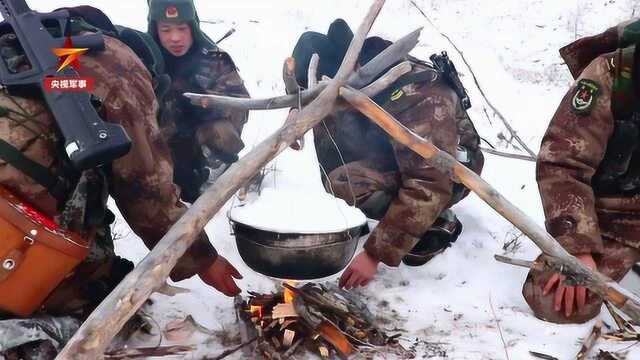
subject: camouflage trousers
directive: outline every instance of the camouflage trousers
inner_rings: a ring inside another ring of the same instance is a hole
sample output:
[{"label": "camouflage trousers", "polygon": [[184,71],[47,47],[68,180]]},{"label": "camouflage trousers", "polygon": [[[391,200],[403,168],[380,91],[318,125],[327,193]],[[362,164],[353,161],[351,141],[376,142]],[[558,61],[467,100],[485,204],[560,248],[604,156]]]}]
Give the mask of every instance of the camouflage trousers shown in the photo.
[{"label": "camouflage trousers", "polygon": [[[370,160],[362,160],[349,163],[333,170],[329,175],[329,181],[325,181],[325,187],[327,191],[362,210],[368,218],[379,220],[384,216],[391,203],[396,196],[401,184],[401,173],[396,170],[389,171],[382,163]],[[467,188],[460,184],[455,183],[453,191],[453,197],[447,208],[463,199],[470,192]]]},{"label": "camouflage trousers", "polygon": [[[583,323],[592,319],[600,313],[603,300],[598,296],[592,293],[589,293],[586,305],[582,310],[573,312],[575,313],[569,317],[564,316],[564,311],[560,312],[556,312],[553,305],[554,301],[554,290],[545,297],[542,293],[546,283],[554,273],[548,272],[532,271],[529,272],[523,287],[523,296],[533,311],[535,316],[540,319],[551,322],[560,324],[571,323]],[[598,271],[616,281],[620,281],[629,271],[636,262],[640,261],[640,250],[625,245],[618,241],[603,237],[604,249],[603,253],[598,255],[594,255]]]},{"label": "camouflage trousers", "polygon": [[13,360],[49,360],[54,359],[57,353],[66,343],[80,327],[80,320],[69,316],[59,317],[54,317],[46,315],[41,315],[37,317],[26,319],[14,319],[0,320],[0,359]]}]

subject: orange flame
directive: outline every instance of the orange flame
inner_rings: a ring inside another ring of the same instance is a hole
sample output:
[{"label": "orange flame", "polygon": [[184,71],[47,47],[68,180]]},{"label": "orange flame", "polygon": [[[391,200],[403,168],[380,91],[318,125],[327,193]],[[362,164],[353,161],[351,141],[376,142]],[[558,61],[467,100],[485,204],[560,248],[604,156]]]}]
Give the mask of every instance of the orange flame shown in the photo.
[{"label": "orange flame", "polygon": [[263,315],[263,307],[261,306],[257,306],[251,305],[250,308],[250,313],[254,316],[259,318],[262,319]]},{"label": "orange flame", "polygon": [[[288,304],[294,303],[293,302],[293,300],[295,296],[295,293],[289,289],[285,287],[284,290],[284,302]],[[296,283],[297,282],[288,280],[284,282],[289,285],[295,287],[296,285]]]}]

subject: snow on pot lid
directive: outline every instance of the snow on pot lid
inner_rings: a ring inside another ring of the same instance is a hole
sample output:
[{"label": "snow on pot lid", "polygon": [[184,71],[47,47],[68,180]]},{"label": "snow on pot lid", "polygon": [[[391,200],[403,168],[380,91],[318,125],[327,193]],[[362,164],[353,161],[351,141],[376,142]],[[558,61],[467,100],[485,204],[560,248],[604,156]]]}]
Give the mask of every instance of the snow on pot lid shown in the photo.
[{"label": "snow on pot lid", "polygon": [[364,225],[366,221],[365,215],[357,208],[348,205],[344,200],[336,198],[325,192],[316,192],[302,191],[295,189],[280,189],[266,188],[254,202],[233,208],[230,212],[229,216],[231,220],[260,230],[281,233],[310,234],[321,234],[341,232],[346,230]]}]

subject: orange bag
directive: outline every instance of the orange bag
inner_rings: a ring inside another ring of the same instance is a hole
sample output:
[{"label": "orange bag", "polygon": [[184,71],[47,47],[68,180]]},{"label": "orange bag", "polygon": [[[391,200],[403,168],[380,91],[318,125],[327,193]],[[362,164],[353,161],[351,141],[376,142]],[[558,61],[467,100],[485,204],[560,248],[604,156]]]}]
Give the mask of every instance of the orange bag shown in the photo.
[{"label": "orange bag", "polygon": [[61,229],[51,220],[20,200],[0,185],[0,312],[26,317],[39,309],[47,297],[72,271],[89,253],[89,243],[76,234]]}]

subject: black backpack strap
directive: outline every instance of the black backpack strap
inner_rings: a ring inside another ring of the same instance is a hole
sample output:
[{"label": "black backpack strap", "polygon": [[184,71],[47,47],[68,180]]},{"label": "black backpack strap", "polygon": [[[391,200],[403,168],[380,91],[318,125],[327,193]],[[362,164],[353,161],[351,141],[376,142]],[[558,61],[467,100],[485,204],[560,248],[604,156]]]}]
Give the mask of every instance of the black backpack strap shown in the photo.
[{"label": "black backpack strap", "polygon": [[455,91],[459,98],[461,105],[465,111],[471,108],[471,104],[470,99],[461,81],[457,70],[454,64],[450,59],[446,51],[442,51],[441,54],[434,54],[429,58],[433,63],[433,65],[442,75],[451,88]]},{"label": "black backpack strap", "polygon": [[65,181],[61,178],[55,176],[45,167],[27,157],[12,145],[0,138],[0,158],[22,172],[47,189],[51,195],[59,201],[64,201],[66,194],[66,190]]},{"label": "black backpack strap", "polygon": [[614,78],[611,101],[611,107],[615,120],[625,120],[632,119],[638,111],[638,98],[635,87],[636,75],[634,73],[638,59],[636,55],[636,45],[618,50],[613,58],[608,61],[613,64]]}]

